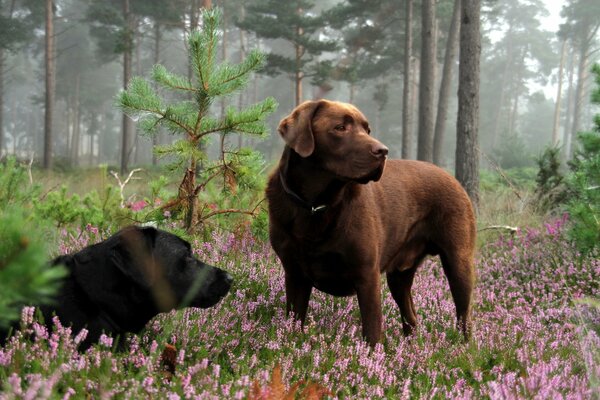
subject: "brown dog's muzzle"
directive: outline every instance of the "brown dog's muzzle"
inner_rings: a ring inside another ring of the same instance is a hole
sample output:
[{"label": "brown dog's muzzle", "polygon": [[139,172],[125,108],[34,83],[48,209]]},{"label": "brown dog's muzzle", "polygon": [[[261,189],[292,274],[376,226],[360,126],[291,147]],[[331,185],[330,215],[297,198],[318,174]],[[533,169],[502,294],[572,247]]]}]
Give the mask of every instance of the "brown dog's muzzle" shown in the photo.
[{"label": "brown dog's muzzle", "polygon": [[375,140],[372,146],[371,152],[376,158],[380,159],[384,159],[388,155],[389,149],[379,141]]},{"label": "brown dog's muzzle", "polygon": [[363,170],[364,172],[360,174],[352,180],[358,183],[365,184],[371,181],[378,181],[381,177],[383,173],[389,149],[379,141],[371,137],[368,137],[370,149],[369,153],[364,154],[362,158],[365,159]]}]

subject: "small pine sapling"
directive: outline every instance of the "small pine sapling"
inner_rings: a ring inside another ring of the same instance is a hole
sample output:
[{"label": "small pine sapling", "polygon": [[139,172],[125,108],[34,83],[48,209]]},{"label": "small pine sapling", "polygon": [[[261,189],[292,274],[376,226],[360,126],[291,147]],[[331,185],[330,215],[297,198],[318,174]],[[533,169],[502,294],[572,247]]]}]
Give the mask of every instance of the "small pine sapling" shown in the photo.
[{"label": "small pine sapling", "polygon": [[[594,118],[594,126],[591,132],[579,132],[578,137],[579,147],[576,151],[573,158],[568,163],[571,173],[566,180],[570,198],[567,205],[567,210],[570,215],[572,226],[569,233],[581,251],[585,253],[600,250],[600,114],[596,114]],[[592,94],[592,103],[600,105],[600,64],[594,64],[593,71],[595,77],[596,87]]]},{"label": "small pine sapling", "polygon": [[203,11],[202,30],[191,32],[188,41],[189,58],[193,72],[191,80],[170,72],[162,65],[154,65],[151,78],[155,86],[180,95],[180,101],[170,102],[162,97],[148,80],[140,77],[134,77],[127,89],[118,95],[118,105],[126,113],[139,122],[138,126],[149,135],[156,134],[158,126],[163,126],[179,139],[168,145],[157,146],[154,150],[157,155],[171,158],[173,170],[182,171],[183,175],[176,198],[166,204],[163,208],[184,212],[184,228],[191,232],[199,224],[199,195],[214,178],[222,178],[223,185],[233,187],[235,183],[236,170],[243,162],[239,152],[227,151],[222,147],[219,159],[210,161],[204,149],[210,136],[223,137],[232,133],[262,137],[266,136],[268,131],[265,121],[266,116],[276,109],[276,101],[270,97],[258,103],[241,110],[230,107],[219,118],[211,115],[211,107],[217,100],[231,95],[245,87],[251,74],[264,64],[264,55],[257,51],[251,51],[243,62],[235,65],[224,62],[217,64],[220,12],[217,8]]},{"label": "small pine sapling", "polygon": [[47,239],[44,235],[44,229],[40,229],[41,220],[33,221],[29,213],[19,206],[11,206],[0,213],[0,328],[7,328],[10,323],[19,318],[21,307],[28,304],[41,304],[50,302],[53,296],[59,289],[62,284],[62,279],[66,274],[66,269],[62,267],[49,267],[46,248]]}]

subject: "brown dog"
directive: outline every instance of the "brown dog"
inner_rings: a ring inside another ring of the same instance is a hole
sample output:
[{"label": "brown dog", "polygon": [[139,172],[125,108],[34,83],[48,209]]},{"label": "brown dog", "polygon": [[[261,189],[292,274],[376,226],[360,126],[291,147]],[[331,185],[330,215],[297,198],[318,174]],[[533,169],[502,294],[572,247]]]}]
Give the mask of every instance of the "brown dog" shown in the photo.
[{"label": "brown dog", "polygon": [[364,115],[351,104],[322,100],[304,102],[280,123],[278,130],[286,144],[278,167],[270,178],[266,192],[269,206],[271,244],[282,262],[285,272],[287,310],[304,322],[312,287],[336,296],[358,295],[364,336],[372,346],[379,341],[382,333],[381,286],[380,274],[386,272],[389,289],[401,312],[404,334],[410,334],[416,324],[416,315],[410,289],[417,268],[426,255],[440,255],[455,303],[458,325],[467,340],[470,334],[470,308],[474,279],[475,218],[470,200],[458,181],[442,169],[425,162],[401,160],[386,161],[388,150],[383,144],[371,137],[368,123]]}]

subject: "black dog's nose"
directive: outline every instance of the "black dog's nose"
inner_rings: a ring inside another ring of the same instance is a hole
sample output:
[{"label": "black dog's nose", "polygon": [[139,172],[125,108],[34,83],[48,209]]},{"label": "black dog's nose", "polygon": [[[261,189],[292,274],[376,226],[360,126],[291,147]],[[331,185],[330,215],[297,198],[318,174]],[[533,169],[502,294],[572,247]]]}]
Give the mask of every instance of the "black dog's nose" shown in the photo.
[{"label": "black dog's nose", "polygon": [[229,273],[225,273],[224,279],[227,283],[229,285],[233,282],[233,278]]},{"label": "black dog's nose", "polygon": [[384,145],[378,142],[373,145],[371,151],[373,155],[379,158],[382,158],[388,155],[389,149]]}]

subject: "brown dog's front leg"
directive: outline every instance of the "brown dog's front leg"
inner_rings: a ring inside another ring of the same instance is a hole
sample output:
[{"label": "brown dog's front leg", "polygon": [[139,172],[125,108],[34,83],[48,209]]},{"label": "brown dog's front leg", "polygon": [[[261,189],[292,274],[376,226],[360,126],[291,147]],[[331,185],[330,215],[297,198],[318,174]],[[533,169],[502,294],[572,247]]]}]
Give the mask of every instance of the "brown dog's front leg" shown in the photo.
[{"label": "brown dog's front leg", "polygon": [[304,277],[300,274],[293,273],[286,270],[285,275],[286,299],[286,311],[288,315],[291,311],[296,319],[300,320],[302,325],[304,325],[310,296],[312,289],[312,284]]},{"label": "brown dog's front leg", "polygon": [[361,315],[363,336],[372,347],[381,340],[382,330],[381,288],[381,282],[379,274],[373,274],[360,282],[357,286],[357,296]]}]

